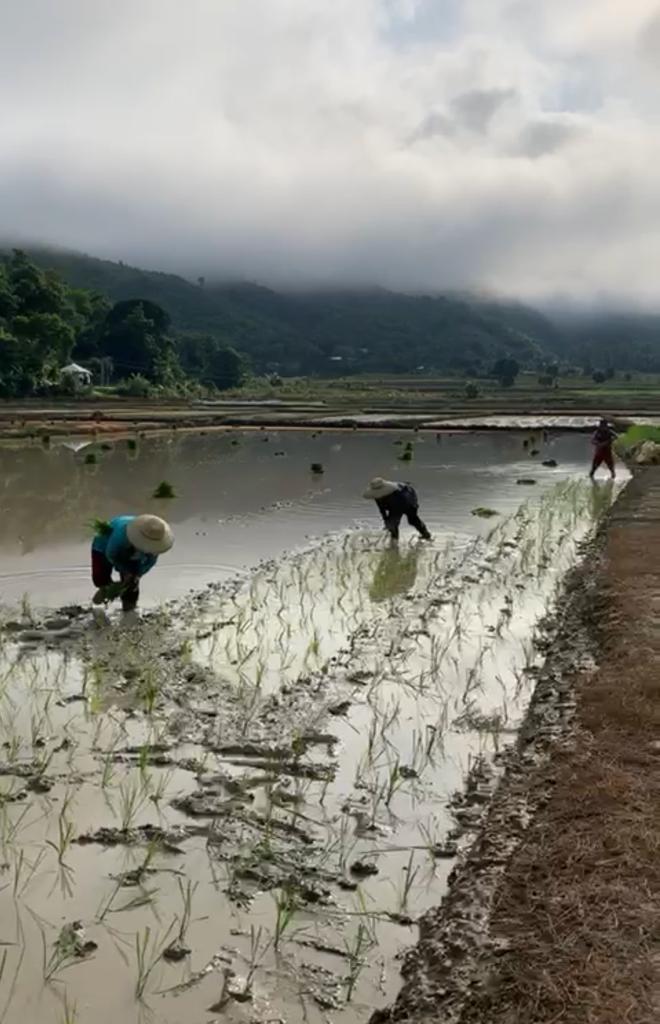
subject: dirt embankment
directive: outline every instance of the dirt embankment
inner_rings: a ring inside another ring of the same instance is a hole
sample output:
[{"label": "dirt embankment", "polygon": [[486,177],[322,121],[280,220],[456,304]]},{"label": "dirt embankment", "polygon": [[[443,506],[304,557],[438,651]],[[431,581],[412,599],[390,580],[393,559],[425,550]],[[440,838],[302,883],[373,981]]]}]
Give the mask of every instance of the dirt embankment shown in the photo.
[{"label": "dirt embankment", "polygon": [[526,724],[484,825],[466,860],[458,866],[447,899],[421,921],[420,942],[404,963],[404,986],[394,1008],[376,1018],[467,1024],[648,1024],[660,1020],[658,969],[660,902],[660,671],[660,471],[649,468],[636,477],[620,500],[583,566],[569,581],[560,617],[549,637],[549,653]]},{"label": "dirt embankment", "polygon": [[[0,440],[41,439],[75,435],[92,440],[98,435],[117,436],[154,434],[165,431],[194,431],[239,429],[372,430],[472,430],[475,426],[485,430],[539,430],[544,428],[588,431],[593,429],[594,413],[580,406],[525,405],[518,409],[502,409],[496,404],[476,409],[459,403],[446,406],[425,402],[402,404],[396,400],[371,404],[357,403],[323,403],[291,400],[259,403],[228,400],[215,405],[181,401],[115,399],[104,402],[40,402],[33,400],[0,403]],[[623,423],[630,419],[631,413],[619,409],[616,420]]]}]

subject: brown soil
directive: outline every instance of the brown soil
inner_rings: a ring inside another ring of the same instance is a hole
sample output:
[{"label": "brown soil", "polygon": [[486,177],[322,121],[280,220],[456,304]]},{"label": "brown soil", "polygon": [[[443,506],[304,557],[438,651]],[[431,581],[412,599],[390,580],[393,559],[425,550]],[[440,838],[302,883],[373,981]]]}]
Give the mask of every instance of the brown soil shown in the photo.
[{"label": "brown soil", "polygon": [[491,931],[509,947],[467,1008],[462,1020],[471,1024],[511,1024],[518,1021],[539,1024],[614,1024],[658,1021],[660,1009],[658,966],[660,905],[660,637],[657,615],[660,598],[660,473],[648,473],[634,483],[613,517],[604,544],[597,599],[591,606],[592,624],[599,642],[599,669],[576,676],[577,730],[574,743],[531,777],[531,784],[548,799],[509,865],[496,900]]},{"label": "brown soil", "polygon": [[[442,906],[421,920],[420,944],[408,956],[402,993],[387,1017],[396,1020],[433,1020],[447,1024],[656,1024],[660,1017],[660,673],[660,585],[660,470],[646,469],[629,485],[585,566],[567,592],[562,619],[522,735],[486,821]],[[584,666],[587,649],[596,655],[598,666]]]}]

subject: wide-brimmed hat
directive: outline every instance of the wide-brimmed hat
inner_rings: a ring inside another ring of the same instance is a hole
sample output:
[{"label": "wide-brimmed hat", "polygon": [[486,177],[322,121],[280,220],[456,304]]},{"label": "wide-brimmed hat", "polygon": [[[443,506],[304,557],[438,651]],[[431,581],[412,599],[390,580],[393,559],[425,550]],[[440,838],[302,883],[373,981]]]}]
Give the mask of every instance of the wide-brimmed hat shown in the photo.
[{"label": "wide-brimmed hat", "polygon": [[126,534],[131,544],[139,551],[153,555],[160,555],[170,550],[174,542],[173,532],[167,522],[154,515],[146,514],[135,517],[126,527]]},{"label": "wide-brimmed hat", "polygon": [[379,477],[372,479],[367,489],[364,493],[364,498],[378,500],[386,497],[397,491],[399,485],[395,482],[386,480]]}]

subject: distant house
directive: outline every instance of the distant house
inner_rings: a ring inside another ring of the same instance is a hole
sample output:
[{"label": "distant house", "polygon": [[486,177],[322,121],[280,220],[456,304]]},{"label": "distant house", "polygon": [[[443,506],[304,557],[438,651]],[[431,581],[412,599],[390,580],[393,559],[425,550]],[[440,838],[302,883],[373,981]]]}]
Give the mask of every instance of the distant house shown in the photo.
[{"label": "distant house", "polygon": [[77,388],[81,388],[90,386],[92,382],[92,375],[90,371],[75,363],[71,363],[60,370],[60,378],[64,381],[70,381]]}]

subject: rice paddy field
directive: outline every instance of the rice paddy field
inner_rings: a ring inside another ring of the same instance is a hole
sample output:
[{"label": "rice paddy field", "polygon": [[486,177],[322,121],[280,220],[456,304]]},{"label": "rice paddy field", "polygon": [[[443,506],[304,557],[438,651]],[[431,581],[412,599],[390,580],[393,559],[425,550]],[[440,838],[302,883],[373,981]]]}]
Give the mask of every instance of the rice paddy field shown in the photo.
[{"label": "rice paddy field", "polygon": [[[397,996],[401,955],[415,942],[418,915],[442,900],[453,865],[469,846],[529,703],[543,651],[543,626],[565,576],[628,476],[623,467],[616,484],[588,481],[589,440],[557,428],[549,432],[236,432],[97,442],[69,441],[2,448],[0,726],[0,1022],[250,1022],[365,1021]],[[92,619],[88,523],[95,517],[150,510],[167,517],[176,532],[176,546],[144,580],[140,619]],[[375,505],[360,496],[372,475],[414,482],[433,541],[424,544],[404,523],[398,547],[383,532]],[[173,499],[152,497],[161,482],[172,484]]]}]

